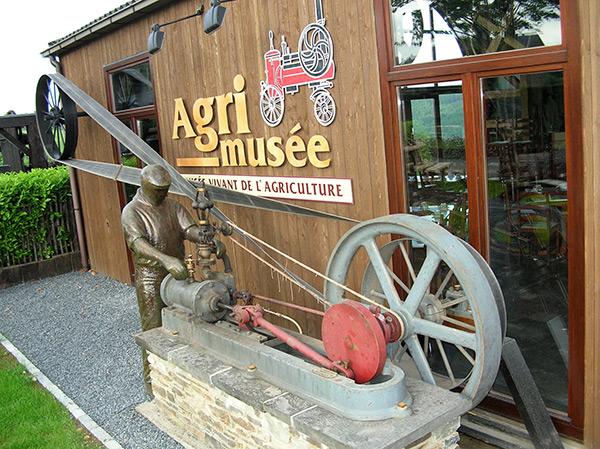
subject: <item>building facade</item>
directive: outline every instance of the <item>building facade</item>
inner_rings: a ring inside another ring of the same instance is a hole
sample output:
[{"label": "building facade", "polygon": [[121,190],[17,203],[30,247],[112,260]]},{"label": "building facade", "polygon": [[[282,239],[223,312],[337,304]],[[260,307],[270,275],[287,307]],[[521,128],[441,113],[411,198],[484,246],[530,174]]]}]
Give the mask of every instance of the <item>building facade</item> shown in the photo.
[{"label": "building facade", "polygon": [[[594,34],[600,21],[598,7],[592,0],[498,0],[483,2],[468,0],[279,1],[251,0],[229,4],[225,22],[215,34],[205,35],[199,17],[166,27],[162,50],[152,55],[147,52],[150,27],[192,14],[198,5],[194,1],[135,0],[50,45],[44,55],[59,58],[64,74],[118,117],[183,174],[205,178],[220,186],[288,201],[359,220],[405,211],[429,218],[469,242],[488,260],[503,288],[508,314],[508,335],[517,339],[560,432],[600,448],[600,334],[600,310],[595,272],[600,261],[598,203],[600,192],[598,144],[598,41]],[[125,282],[131,281],[131,264],[121,231],[120,212],[136,189],[84,173],[77,173],[91,268]],[[347,223],[225,206],[224,211],[247,230],[323,273],[331,250],[349,227]],[[317,304],[241,251],[230,247],[239,289],[312,307]],[[77,158],[141,166],[134,156],[89,119],[80,118]],[[501,378],[483,406],[508,417],[517,414]],[[282,308],[314,336],[319,334],[319,321]],[[361,273],[355,272],[350,281],[360,283]]]}]

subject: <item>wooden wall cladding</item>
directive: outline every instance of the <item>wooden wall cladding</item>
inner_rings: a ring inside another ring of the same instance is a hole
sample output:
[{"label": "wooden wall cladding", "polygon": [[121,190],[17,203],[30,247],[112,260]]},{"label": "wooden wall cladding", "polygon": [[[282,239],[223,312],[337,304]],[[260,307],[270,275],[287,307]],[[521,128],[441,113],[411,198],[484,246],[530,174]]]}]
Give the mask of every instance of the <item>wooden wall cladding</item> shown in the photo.
[{"label": "wooden wall cladding", "polygon": [[[246,82],[250,134],[239,137],[282,137],[285,141],[294,125],[301,124],[300,134],[306,143],[312,135],[321,134],[329,140],[332,164],[324,170],[312,167],[294,168],[287,163],[278,168],[260,167],[180,168],[181,172],[188,173],[349,178],[353,179],[354,205],[296,202],[303,205],[361,220],[388,214],[388,200],[373,2],[323,0],[328,29],[334,41],[336,74],[331,92],[337,105],[337,118],[329,127],[320,127],[315,118],[309,89],[303,86],[296,95],[287,95],[285,117],[277,128],[269,128],[262,120],[258,106],[260,83],[264,78],[263,54],[269,49],[269,30],[274,31],[276,48],[284,34],[292,52],[296,51],[301,30],[315,19],[314,0],[246,0],[229,4],[224,26],[211,36],[203,33],[201,19],[193,19],[166,28],[164,49],[150,58],[158,112],[162,154],[173,166],[177,157],[200,157],[191,139],[171,140],[176,97],[182,97],[189,111],[195,99],[232,92],[234,75],[242,74]],[[350,226],[344,223],[226,206],[224,210],[236,223],[303,262],[323,272],[330,253],[337,241]],[[62,57],[66,75],[100,102],[107,104],[102,66],[145,50],[147,37],[152,23],[169,21],[189,14],[197,7],[197,1],[179,1],[164,9],[128,25]],[[126,256],[119,221],[119,205],[116,183],[81,174],[82,199],[93,268],[123,281],[128,279]],[[268,268],[228,244],[237,277],[238,288],[304,305],[314,306],[315,302],[281,279]],[[113,160],[109,136],[94,125],[82,125],[78,157]],[[282,310],[298,320],[308,333],[318,334],[320,323],[288,310]],[[319,288],[322,281],[312,275],[304,277]],[[359,272],[354,272],[353,281],[359,280]],[[233,108],[229,115],[235,123]]]},{"label": "wooden wall cladding", "polygon": [[581,43],[581,93],[582,105],[581,114],[583,133],[584,194],[585,210],[590,212],[585,214],[584,233],[583,237],[585,245],[585,400],[584,445],[591,449],[600,448],[600,362],[600,282],[598,282],[598,273],[600,269],[600,217],[598,213],[600,202],[600,124],[598,120],[600,116],[600,42],[597,31],[600,26],[600,6],[596,0],[578,0],[579,24]]}]

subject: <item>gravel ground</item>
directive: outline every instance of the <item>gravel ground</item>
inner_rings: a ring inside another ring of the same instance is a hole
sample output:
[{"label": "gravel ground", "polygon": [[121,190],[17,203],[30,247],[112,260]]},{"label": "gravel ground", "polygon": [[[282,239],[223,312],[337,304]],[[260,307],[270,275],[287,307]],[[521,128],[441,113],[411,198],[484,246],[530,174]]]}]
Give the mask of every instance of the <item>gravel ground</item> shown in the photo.
[{"label": "gravel ground", "polygon": [[134,289],[104,276],[75,272],[24,284],[0,290],[0,331],[18,348],[52,381],[57,385],[92,418],[127,449],[178,449],[182,447],[136,412],[133,408],[146,400],[142,382],[141,354],[132,337],[140,328]]}]

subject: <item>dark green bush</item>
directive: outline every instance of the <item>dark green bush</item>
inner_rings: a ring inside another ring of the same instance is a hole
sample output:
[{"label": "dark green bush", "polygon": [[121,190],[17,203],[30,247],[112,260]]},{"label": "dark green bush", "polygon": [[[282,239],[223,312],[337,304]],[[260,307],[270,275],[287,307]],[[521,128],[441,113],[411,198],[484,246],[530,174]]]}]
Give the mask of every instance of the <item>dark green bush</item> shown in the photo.
[{"label": "dark green bush", "polygon": [[[12,173],[0,174],[0,266],[7,266],[11,260],[18,261],[25,260],[33,255],[33,247],[35,246],[38,259],[51,257],[56,253],[48,238],[49,228],[54,221],[63,215],[59,212],[51,212],[49,206],[55,201],[59,203],[70,200],[69,172],[65,166],[45,169],[35,169],[29,172]],[[69,238],[65,231],[58,228],[57,232],[59,240]]]}]

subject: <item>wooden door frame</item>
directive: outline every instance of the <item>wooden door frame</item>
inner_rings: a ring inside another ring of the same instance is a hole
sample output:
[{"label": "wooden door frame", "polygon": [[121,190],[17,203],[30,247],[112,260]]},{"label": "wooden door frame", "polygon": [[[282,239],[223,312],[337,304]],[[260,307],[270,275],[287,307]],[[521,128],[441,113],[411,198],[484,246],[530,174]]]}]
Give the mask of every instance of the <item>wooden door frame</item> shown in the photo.
[{"label": "wooden door frame", "polygon": [[[560,433],[579,439],[583,438],[584,408],[584,282],[584,242],[582,238],[584,212],[583,192],[582,135],[581,122],[575,118],[581,113],[581,96],[579,86],[580,57],[577,6],[572,2],[561,0],[561,45],[542,47],[465,57],[458,59],[403,66],[394,65],[391,32],[391,18],[389,0],[373,0],[378,48],[378,55],[390,212],[399,213],[407,211],[406,184],[400,129],[396,89],[401,85],[462,79],[465,122],[465,146],[472,149],[471,165],[467,166],[468,178],[475,175],[470,184],[469,197],[470,218],[476,225],[477,231],[470,232],[471,243],[488,259],[489,254],[486,175],[483,126],[480,92],[480,80],[484,77],[562,70],[565,107],[565,124],[569,212],[568,225],[569,256],[568,260],[569,330],[568,408],[567,414],[550,410],[553,420]],[[494,394],[482,404],[509,416],[518,418],[518,413],[511,399]]]}]

